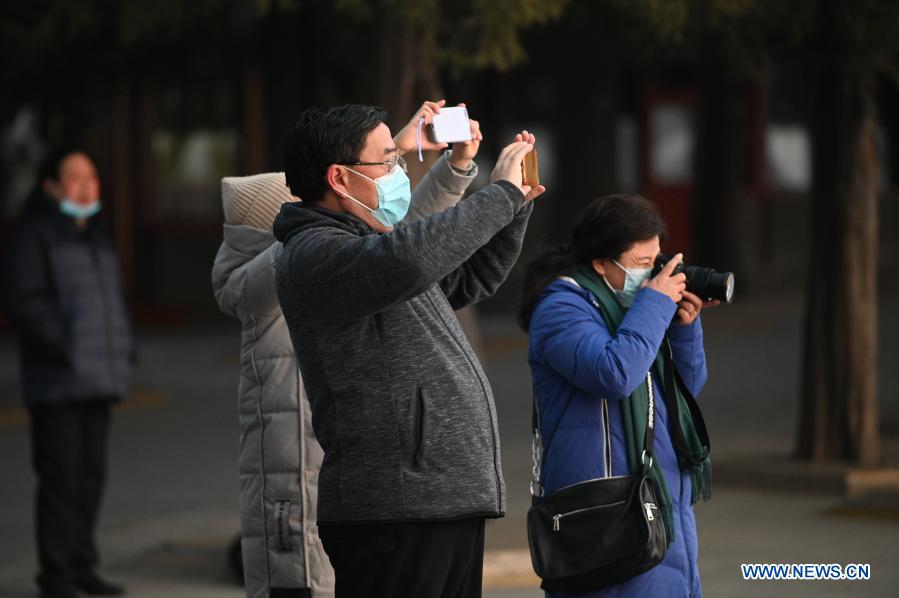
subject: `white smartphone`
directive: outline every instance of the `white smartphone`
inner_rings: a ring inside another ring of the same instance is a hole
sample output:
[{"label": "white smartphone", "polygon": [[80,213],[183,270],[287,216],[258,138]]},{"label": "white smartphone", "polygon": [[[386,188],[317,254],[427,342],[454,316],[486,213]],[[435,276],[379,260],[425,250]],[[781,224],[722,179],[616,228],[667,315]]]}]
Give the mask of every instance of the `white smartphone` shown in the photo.
[{"label": "white smartphone", "polygon": [[432,120],[431,131],[432,140],[438,143],[451,143],[467,141],[471,141],[471,132],[468,113],[466,107],[446,107],[442,108],[439,114],[435,114]]}]

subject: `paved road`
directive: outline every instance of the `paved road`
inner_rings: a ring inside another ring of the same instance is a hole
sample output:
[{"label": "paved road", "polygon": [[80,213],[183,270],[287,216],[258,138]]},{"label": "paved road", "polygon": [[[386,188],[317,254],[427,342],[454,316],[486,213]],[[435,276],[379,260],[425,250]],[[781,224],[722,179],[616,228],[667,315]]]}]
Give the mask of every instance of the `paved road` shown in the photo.
[{"label": "paved road", "polygon": [[[140,334],[141,360],[134,377],[135,394],[113,420],[109,486],[99,532],[108,575],[125,581],[137,597],[241,596],[229,577],[223,549],[237,530],[237,427],[235,413],[237,370],[237,328],[230,321],[216,327]],[[701,549],[700,567],[707,596],[895,596],[899,581],[894,555],[899,554],[899,504],[875,511],[841,509],[839,498],[716,487],[714,501],[697,507]],[[795,425],[800,321],[796,296],[758,299],[707,313],[705,319],[711,379],[701,398],[718,456],[788,452]],[[528,505],[530,390],[524,340],[508,319],[483,318],[487,368],[497,397],[509,500],[509,517],[489,524],[487,597],[541,597],[528,571],[523,518]],[[18,383],[12,340],[0,337],[0,539],[0,596],[34,596],[31,580],[35,566],[31,506],[33,491],[25,419],[16,406]],[[834,563],[871,563],[871,582],[745,582],[739,574],[741,562]],[[884,298],[881,325],[881,392],[885,432],[899,436],[899,337],[887,333],[899,330],[899,293]]]}]

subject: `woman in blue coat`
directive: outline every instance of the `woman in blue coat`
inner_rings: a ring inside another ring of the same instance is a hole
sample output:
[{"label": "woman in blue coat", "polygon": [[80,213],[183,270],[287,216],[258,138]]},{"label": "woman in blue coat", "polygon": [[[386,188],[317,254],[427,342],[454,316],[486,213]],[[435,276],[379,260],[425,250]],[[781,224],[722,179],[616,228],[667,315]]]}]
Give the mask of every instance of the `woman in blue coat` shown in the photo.
[{"label": "woman in blue coat", "polygon": [[[708,379],[699,311],[711,304],[686,291],[684,274],[671,275],[682,256],[677,254],[655,278],[650,275],[667,230],[654,204],[639,196],[617,195],[595,199],[576,217],[570,244],[548,252],[529,265],[520,321],[529,334],[529,361],[539,411],[543,450],[541,481],[546,496],[565,486],[596,478],[634,474],[639,466],[646,415],[645,406],[635,404],[638,388],[646,383],[647,372],[653,373],[656,415],[652,476],[670,543],[663,561],[652,569],[622,583],[584,595],[592,597],[701,597],[698,567],[698,547],[693,502],[710,497],[710,469],[707,438],[684,397],[698,394]],[[659,366],[667,358],[679,376],[674,392],[665,386]],[[604,453],[606,428],[610,433],[611,460]]]}]

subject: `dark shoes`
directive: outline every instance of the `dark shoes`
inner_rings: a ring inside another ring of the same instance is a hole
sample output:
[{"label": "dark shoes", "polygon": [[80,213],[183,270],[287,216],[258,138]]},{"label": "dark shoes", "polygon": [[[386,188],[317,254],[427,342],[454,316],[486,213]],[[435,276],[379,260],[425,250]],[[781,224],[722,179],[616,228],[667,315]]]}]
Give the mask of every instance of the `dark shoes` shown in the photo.
[{"label": "dark shoes", "polygon": [[40,598],[78,598],[78,595],[73,588],[66,586],[58,586],[60,587],[46,588],[41,589],[40,594]]},{"label": "dark shoes", "polygon": [[107,582],[99,577],[96,573],[90,572],[78,578],[70,584],[63,582],[49,580],[45,578],[38,582],[41,587],[40,598],[77,598],[81,594],[96,596],[118,596],[125,593],[125,587]]},{"label": "dark shoes", "polygon": [[97,596],[118,596],[125,593],[125,589],[123,586],[114,584],[104,580],[94,573],[91,573],[76,580],[75,587],[81,592],[88,595]]}]

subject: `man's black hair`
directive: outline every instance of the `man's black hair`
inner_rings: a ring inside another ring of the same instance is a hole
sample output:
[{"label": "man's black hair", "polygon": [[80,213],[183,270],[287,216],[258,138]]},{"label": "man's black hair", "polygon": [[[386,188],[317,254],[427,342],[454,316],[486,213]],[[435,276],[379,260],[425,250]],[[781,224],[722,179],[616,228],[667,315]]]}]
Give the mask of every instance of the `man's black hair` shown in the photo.
[{"label": "man's black hair", "polygon": [[62,164],[69,156],[76,154],[83,154],[93,163],[96,168],[97,163],[91,153],[81,147],[75,146],[57,147],[49,151],[40,164],[38,171],[38,185],[47,180],[59,181]]},{"label": "man's black hair", "polygon": [[387,119],[387,112],[379,107],[360,105],[343,105],[324,110],[309,108],[302,113],[288,136],[285,152],[285,177],[292,194],[308,203],[318,202],[327,190],[326,171],[331,164],[357,161],[369,133]]}]

